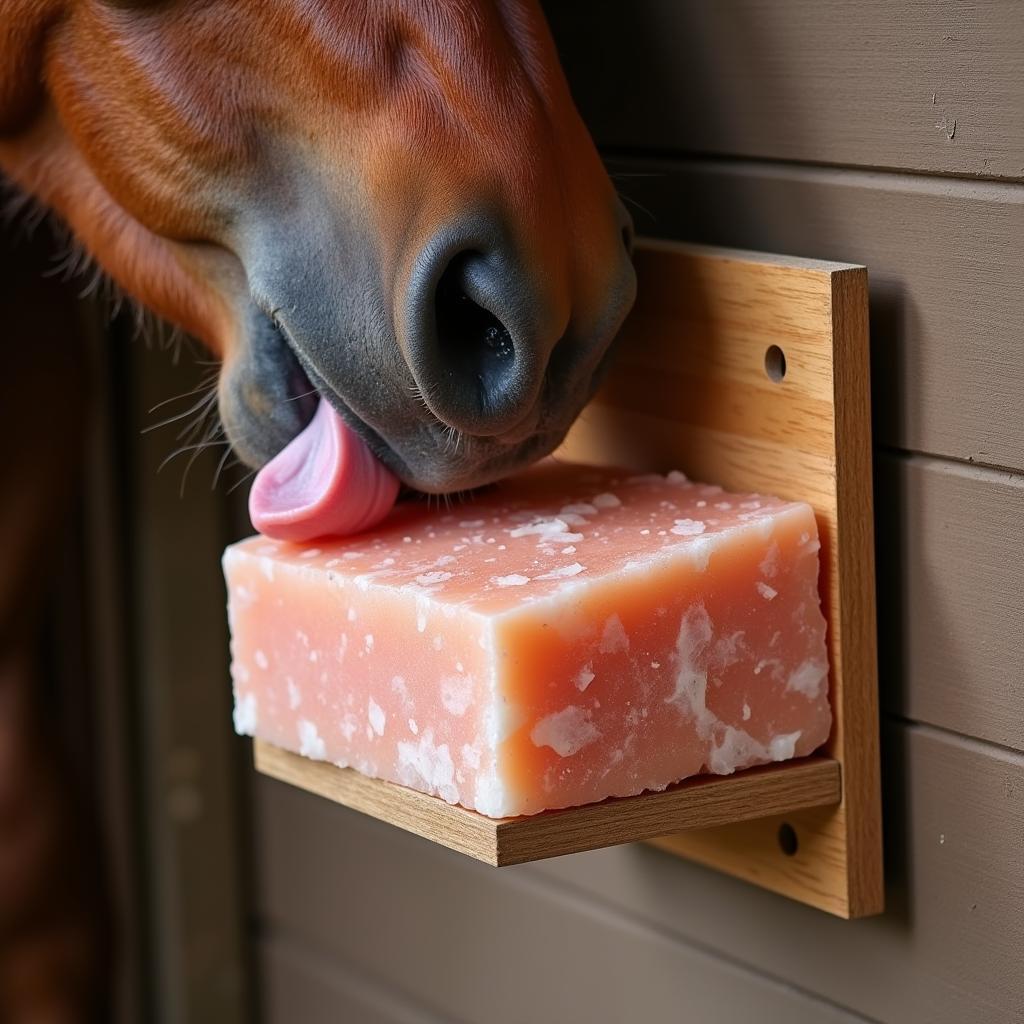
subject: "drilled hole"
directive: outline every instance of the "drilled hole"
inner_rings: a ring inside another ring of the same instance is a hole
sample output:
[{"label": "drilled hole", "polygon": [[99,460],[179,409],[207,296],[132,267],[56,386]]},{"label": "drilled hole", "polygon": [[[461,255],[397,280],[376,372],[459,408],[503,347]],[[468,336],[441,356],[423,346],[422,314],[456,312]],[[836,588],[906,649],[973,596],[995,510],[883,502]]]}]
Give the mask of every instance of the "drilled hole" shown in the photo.
[{"label": "drilled hole", "polygon": [[776,383],[780,383],[785,377],[787,368],[785,352],[778,346],[772,345],[766,350],[764,364],[766,373],[770,380]]},{"label": "drilled hole", "polygon": [[778,840],[780,848],[785,855],[792,856],[796,854],[799,846],[797,834],[793,826],[788,823],[782,823],[779,828],[778,833]]}]

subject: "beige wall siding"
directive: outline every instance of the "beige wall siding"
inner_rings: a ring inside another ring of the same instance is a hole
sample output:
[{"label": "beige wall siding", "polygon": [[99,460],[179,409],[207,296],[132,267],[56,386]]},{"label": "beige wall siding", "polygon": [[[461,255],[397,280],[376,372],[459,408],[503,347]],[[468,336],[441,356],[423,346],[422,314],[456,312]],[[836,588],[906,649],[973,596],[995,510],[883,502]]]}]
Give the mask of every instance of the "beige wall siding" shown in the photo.
[{"label": "beige wall siding", "polygon": [[569,78],[586,119],[603,145],[643,150],[894,169],[1021,180],[1024,176],[1024,120],[1021,116],[1021,83],[1024,72],[1024,16],[1015,0],[740,0],[548,0],[546,7]]},{"label": "beige wall siding", "polygon": [[628,3],[551,1],[548,6],[573,89],[645,234],[868,264],[871,288],[888,911],[880,918],[846,923],[644,847],[619,848],[496,873],[268,780],[257,783],[260,955],[269,998],[268,1024],[307,1020],[522,1022],[626,1021],[769,1022],[885,1021],[894,1024],[1018,1024],[1024,1017],[1024,522],[1024,57],[1024,11],[1012,0],[973,3],[846,0],[640,0]]},{"label": "beige wall siding", "polygon": [[879,510],[878,563],[879,623],[882,706],[885,711],[1024,752],[1024,475],[927,457],[883,454],[876,459],[877,500]]},{"label": "beige wall siding", "polygon": [[496,870],[283,785],[266,779],[259,785],[261,881],[266,919],[275,936],[290,936],[298,949],[310,949],[362,976],[382,978],[448,1019],[503,1024],[582,1022],[687,1021],[703,1024],[756,1021],[760,1024],[851,1024],[862,1019],[718,953],[610,904],[601,898],[524,868]]},{"label": "beige wall siding", "polygon": [[878,1020],[903,1024],[1018,1024],[1024,1014],[1024,882],[1020,860],[1024,829],[1024,757],[927,727],[896,724],[885,729],[887,875],[889,907],[884,917],[845,922],[645,847],[623,847],[496,872],[268,779],[260,784],[261,889],[270,933],[380,979],[459,1019],[486,1022],[681,1020],[699,1022]]}]

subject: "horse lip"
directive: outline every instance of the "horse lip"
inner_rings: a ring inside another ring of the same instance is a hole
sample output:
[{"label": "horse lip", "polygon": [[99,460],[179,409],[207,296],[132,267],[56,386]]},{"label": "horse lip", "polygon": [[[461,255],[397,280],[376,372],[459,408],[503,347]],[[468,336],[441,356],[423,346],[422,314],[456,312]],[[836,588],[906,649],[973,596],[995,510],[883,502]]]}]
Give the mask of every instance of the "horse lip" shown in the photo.
[{"label": "horse lip", "polygon": [[271,321],[284,343],[295,357],[313,389],[322,401],[328,401],[342,419],[364,442],[377,459],[400,477],[406,473],[406,464],[394,449],[368,424],[351,409],[340,395],[329,385],[313,363],[295,342],[285,325],[275,316],[270,316]]}]

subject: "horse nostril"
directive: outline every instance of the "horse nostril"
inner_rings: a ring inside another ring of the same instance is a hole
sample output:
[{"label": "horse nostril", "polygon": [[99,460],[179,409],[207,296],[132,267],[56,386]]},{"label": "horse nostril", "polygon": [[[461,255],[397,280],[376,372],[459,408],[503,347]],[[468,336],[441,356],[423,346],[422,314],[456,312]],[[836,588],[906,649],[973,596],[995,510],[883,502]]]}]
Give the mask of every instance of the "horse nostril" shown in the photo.
[{"label": "horse nostril", "polygon": [[629,225],[625,225],[622,229],[621,234],[624,247],[627,253],[632,256],[634,244],[634,235],[632,227]]},{"label": "horse nostril", "polygon": [[450,373],[475,379],[480,388],[482,402],[486,402],[487,395],[500,391],[515,361],[516,350],[510,331],[493,313],[473,300],[465,291],[465,268],[471,254],[463,254],[452,261],[442,275],[437,287],[435,310],[438,340]]}]

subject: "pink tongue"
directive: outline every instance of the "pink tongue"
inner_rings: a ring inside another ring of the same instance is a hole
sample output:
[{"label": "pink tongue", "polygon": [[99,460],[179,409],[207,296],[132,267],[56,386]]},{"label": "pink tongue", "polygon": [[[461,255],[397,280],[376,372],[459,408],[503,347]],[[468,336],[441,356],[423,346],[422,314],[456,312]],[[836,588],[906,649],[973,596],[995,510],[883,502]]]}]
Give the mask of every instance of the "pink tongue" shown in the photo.
[{"label": "pink tongue", "polygon": [[347,535],[367,529],[382,519],[394,505],[399,487],[398,479],[379,462],[359,437],[345,424],[327,401],[321,400],[313,418],[305,429],[257,474],[249,496],[249,511],[252,522],[259,532],[276,539],[300,542],[327,535]]}]

